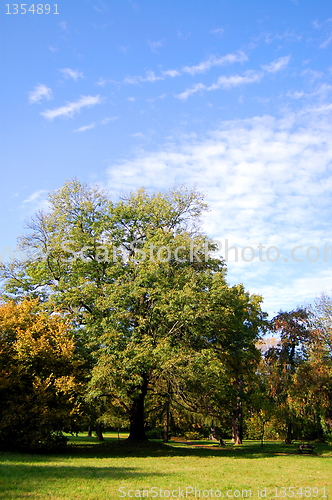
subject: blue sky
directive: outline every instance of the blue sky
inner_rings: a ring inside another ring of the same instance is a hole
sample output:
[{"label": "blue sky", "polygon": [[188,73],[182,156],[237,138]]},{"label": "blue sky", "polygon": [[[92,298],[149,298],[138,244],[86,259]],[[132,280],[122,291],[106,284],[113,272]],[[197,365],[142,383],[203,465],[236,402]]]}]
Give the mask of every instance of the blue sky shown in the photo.
[{"label": "blue sky", "polygon": [[144,186],[149,190],[164,190],[184,183],[203,192],[211,209],[202,220],[206,232],[221,243],[221,254],[225,256],[225,246],[237,248],[228,251],[228,275],[230,283],[242,282],[249,291],[263,295],[265,308],[272,315],[282,309],[288,310],[311,301],[323,291],[330,293],[332,285],[331,197],[332,123],[332,9],[330,1],[294,0],[148,0],[71,0],[56,5],[50,4],[50,13],[39,14],[30,12],[14,14],[14,4],[2,4],[1,20],[2,30],[1,154],[2,170],[1,195],[1,252],[16,245],[16,238],[24,233],[24,223],[36,210],[47,207],[47,194],[72,178],[106,187],[114,199],[120,194]]}]

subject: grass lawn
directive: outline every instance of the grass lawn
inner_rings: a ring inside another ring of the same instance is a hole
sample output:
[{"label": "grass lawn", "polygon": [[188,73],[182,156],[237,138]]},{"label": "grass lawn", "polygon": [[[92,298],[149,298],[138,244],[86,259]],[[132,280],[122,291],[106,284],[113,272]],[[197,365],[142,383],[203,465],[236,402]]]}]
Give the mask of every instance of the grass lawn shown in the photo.
[{"label": "grass lawn", "polygon": [[95,438],[88,438],[82,435],[72,437],[66,451],[53,455],[40,455],[5,452],[0,454],[0,499],[11,499],[96,500],[126,498],[250,498],[294,498],[298,500],[308,498],[332,498],[332,445],[316,444],[314,455],[299,455],[296,444],[287,446],[281,443],[265,443],[262,448],[259,443],[251,441],[234,448],[229,442],[224,449],[208,441],[194,442],[190,444],[171,442],[167,445],[157,441],[134,445],[123,438],[117,441],[115,434],[106,434],[106,443],[98,443]]}]

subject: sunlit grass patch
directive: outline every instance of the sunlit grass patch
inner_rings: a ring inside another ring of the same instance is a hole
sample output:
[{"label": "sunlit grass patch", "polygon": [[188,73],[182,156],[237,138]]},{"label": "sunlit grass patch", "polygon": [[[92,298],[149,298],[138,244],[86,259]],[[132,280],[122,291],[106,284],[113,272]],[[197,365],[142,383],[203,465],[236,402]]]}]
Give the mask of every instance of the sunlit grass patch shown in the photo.
[{"label": "sunlit grass patch", "polygon": [[249,441],[237,447],[228,442],[225,448],[208,441],[193,441],[191,445],[175,441],[165,445],[160,441],[133,444],[125,439],[126,435],[122,433],[119,440],[115,433],[105,433],[105,442],[99,443],[94,436],[90,438],[83,434],[71,437],[68,448],[62,454],[52,455],[39,455],[2,452],[0,472],[1,476],[0,499],[13,499],[96,500],[134,497],[148,492],[150,498],[161,498],[169,492],[185,492],[187,498],[197,498],[197,491],[210,492],[209,497],[218,491],[229,498],[234,498],[244,490],[251,491],[251,498],[258,498],[258,491],[265,491],[267,498],[289,497],[293,491],[295,499],[308,498],[310,492],[312,498],[328,498],[332,491],[332,447],[325,444],[316,444],[314,455],[298,455],[297,444],[288,446],[281,443],[267,442],[262,448],[258,442]]}]

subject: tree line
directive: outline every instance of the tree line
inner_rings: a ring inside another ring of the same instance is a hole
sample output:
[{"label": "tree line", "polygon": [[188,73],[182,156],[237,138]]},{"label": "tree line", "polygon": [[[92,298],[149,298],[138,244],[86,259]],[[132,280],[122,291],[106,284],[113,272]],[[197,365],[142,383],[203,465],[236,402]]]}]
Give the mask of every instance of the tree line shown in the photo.
[{"label": "tree line", "polygon": [[[148,194],[143,188],[113,202],[106,193],[97,188],[87,186],[74,179],[50,195],[48,212],[38,212],[29,222],[26,235],[20,238],[20,248],[25,252],[26,258],[0,265],[3,287],[0,311],[0,446],[21,449],[53,448],[64,442],[63,431],[73,432],[85,426],[96,427],[102,440],[101,425],[129,428],[129,440],[146,440],[151,428],[162,431],[165,442],[172,433],[193,432],[200,435],[209,432],[221,438],[231,435],[235,444],[241,444],[244,434],[262,438],[272,432],[288,441],[304,436],[319,438],[330,433],[332,426],[332,302],[324,295],[313,308],[280,313],[270,322],[261,308],[262,297],[249,293],[241,284],[231,286],[227,283],[225,262],[214,255],[215,245],[200,228],[200,217],[207,208],[200,193],[183,187],[164,193]],[[265,340],[269,331],[273,338],[270,344]]]}]

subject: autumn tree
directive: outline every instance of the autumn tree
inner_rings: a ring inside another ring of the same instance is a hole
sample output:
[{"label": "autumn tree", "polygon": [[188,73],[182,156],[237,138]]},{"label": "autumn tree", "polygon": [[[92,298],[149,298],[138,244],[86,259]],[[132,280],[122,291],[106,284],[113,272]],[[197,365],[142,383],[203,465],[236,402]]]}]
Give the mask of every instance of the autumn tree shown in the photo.
[{"label": "autumn tree", "polygon": [[299,413],[298,403],[304,388],[298,385],[298,377],[307,358],[308,350],[312,340],[312,330],[309,315],[307,309],[299,308],[290,312],[280,312],[271,322],[271,329],[275,336],[279,337],[279,341],[277,345],[267,350],[265,354],[266,369],[268,376],[269,391],[275,402],[279,415],[284,419],[285,435],[285,443],[290,444],[299,431]]},{"label": "autumn tree", "polygon": [[51,316],[41,310],[37,299],[33,300],[25,300],[19,304],[10,301],[0,307],[0,398],[1,402],[0,417],[0,446],[18,449],[51,449],[65,441],[61,433],[64,428],[69,430],[79,423],[81,410],[79,401],[81,370],[75,351],[75,346],[68,323],[56,314]]},{"label": "autumn tree", "polygon": [[302,388],[302,411],[307,417],[316,431],[316,437],[322,437],[323,433],[328,434],[332,432],[332,298],[325,293],[316,299],[313,305],[308,308],[312,325],[311,332],[311,340],[307,355],[306,363],[302,367],[298,375],[298,386]]}]

